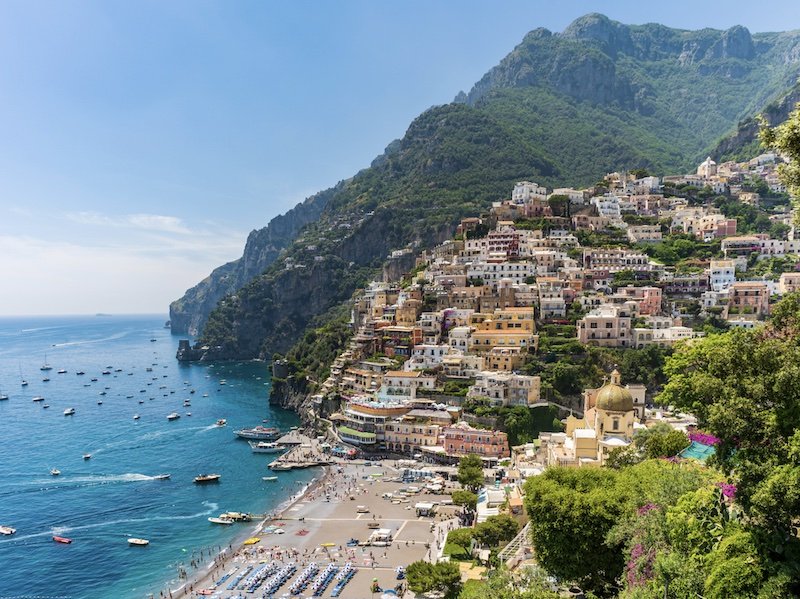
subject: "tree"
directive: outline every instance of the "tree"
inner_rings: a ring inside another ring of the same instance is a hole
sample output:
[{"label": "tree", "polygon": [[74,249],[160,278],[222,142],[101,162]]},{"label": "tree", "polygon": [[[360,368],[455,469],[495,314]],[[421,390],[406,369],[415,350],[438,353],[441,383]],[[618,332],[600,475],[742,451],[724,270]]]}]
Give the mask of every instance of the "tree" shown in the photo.
[{"label": "tree", "polygon": [[475,454],[469,454],[460,458],[458,469],[458,481],[466,489],[475,493],[484,485],[483,464],[481,458]]},{"label": "tree", "polygon": [[441,562],[434,564],[423,561],[417,561],[409,565],[406,571],[409,589],[418,595],[432,592],[441,593],[445,599],[456,599],[461,589],[460,570],[457,562]]},{"label": "tree", "polygon": [[476,494],[467,490],[455,490],[451,496],[454,504],[464,507],[466,511],[473,512],[475,511],[478,499]]},{"label": "tree", "polygon": [[510,516],[506,514],[500,514],[500,515],[488,517],[486,521],[477,525],[474,529],[473,535],[476,540],[484,546],[493,547],[497,547],[502,543],[506,543],[512,540],[519,531],[519,524]]},{"label": "tree", "polygon": [[[760,137],[763,145],[776,151],[789,158],[789,162],[778,166],[777,172],[780,179],[786,187],[790,194],[794,198],[793,203],[797,209],[800,196],[800,102],[795,109],[783,123],[773,128],[768,127],[766,120],[762,118]],[[800,218],[800,210],[796,210],[795,215],[796,223]]]},{"label": "tree", "polygon": [[559,599],[560,595],[555,591],[551,590],[549,583],[542,575],[528,574],[529,570],[517,576],[513,576],[504,571],[492,570],[486,580],[471,580],[465,583],[458,599]]},{"label": "tree", "polygon": [[469,528],[459,528],[449,532],[447,538],[447,544],[452,543],[461,547],[468,551],[470,547],[472,539],[474,535],[473,529]]}]

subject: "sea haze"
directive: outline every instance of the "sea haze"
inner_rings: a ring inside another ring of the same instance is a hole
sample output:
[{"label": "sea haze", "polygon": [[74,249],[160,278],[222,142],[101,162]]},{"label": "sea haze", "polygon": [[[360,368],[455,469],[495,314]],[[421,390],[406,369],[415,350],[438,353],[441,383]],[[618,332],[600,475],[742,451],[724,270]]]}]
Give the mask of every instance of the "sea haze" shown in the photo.
[{"label": "sea haze", "polygon": [[[262,482],[270,456],[253,454],[246,442],[237,439],[232,430],[267,422],[284,430],[298,423],[295,414],[268,405],[269,373],[267,364],[258,362],[184,366],[175,360],[178,338],[171,336],[162,316],[0,318],[0,392],[10,398],[0,402],[0,436],[3,442],[0,477],[0,524],[17,528],[16,535],[0,537],[3,595],[57,595],[77,599],[140,598],[178,584],[178,568],[193,572],[192,562],[208,558],[210,548],[224,547],[253,528],[253,523],[221,528],[206,519],[228,510],[263,513],[276,507],[311,479],[315,472],[280,472],[278,482]],[[222,474],[220,484],[194,485],[195,475],[210,472]],[[128,547],[127,537],[142,537],[152,541],[148,547]],[[54,533],[74,540],[69,546],[52,542]],[[169,422],[167,415],[175,410],[181,419]],[[154,480],[161,473],[171,473],[170,480]],[[219,418],[227,418],[227,427],[214,426]],[[67,407],[76,408],[73,416],[63,415]],[[45,359],[53,370],[40,371]],[[50,475],[52,467],[61,470],[59,477]]]}]

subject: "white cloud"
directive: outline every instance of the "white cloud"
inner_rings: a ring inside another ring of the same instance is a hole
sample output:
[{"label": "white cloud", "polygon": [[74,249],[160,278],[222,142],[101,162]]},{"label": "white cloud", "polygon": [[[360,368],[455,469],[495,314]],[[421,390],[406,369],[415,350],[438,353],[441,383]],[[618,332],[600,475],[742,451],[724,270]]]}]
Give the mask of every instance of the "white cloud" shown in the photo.
[{"label": "white cloud", "polygon": [[[155,235],[148,232],[107,243],[91,242],[79,243],[54,241],[32,237],[0,234],[0,279],[3,283],[4,293],[0,295],[0,315],[28,314],[119,313],[166,312],[170,301],[178,298],[189,288],[206,276],[214,267],[241,256],[246,234],[229,234],[222,238],[204,233],[195,238],[182,235],[171,239],[168,234]],[[147,244],[137,240],[137,235],[150,237]],[[92,215],[87,220],[101,224]]]},{"label": "white cloud", "polygon": [[166,215],[148,214],[133,214],[118,216],[110,216],[91,211],[83,211],[66,214],[68,219],[79,224],[95,226],[105,226],[140,229],[147,231],[155,231],[173,233],[184,235],[193,233],[183,222],[180,218]]}]

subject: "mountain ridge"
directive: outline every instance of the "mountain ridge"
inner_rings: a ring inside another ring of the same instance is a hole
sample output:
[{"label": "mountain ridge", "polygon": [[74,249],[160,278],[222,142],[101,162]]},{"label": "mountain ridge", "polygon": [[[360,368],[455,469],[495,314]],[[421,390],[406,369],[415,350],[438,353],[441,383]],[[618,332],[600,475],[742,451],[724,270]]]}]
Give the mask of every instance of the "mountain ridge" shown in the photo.
[{"label": "mountain ridge", "polygon": [[[800,33],[752,34],[740,25],[726,30],[678,30],[659,25],[625,25],[593,13],[576,20],[560,34],[534,28],[497,66],[487,72],[467,94],[461,92],[453,103],[431,108],[415,119],[402,139],[391,142],[384,153],[356,175],[294,207],[295,215],[252,234],[241,260],[225,265],[171,306],[175,333],[201,329],[208,318],[202,342],[220,348],[217,358],[267,356],[286,347],[311,318],[349,296],[359,281],[376,273],[389,251],[432,241],[452,230],[461,216],[478,213],[506,194],[515,180],[532,179],[547,185],[585,185],[611,170],[643,167],[658,172],[678,172],[691,166],[737,125],[784,92],[800,73]],[[260,318],[287,324],[286,333],[256,322]],[[303,293],[313,299],[304,306],[288,305]],[[312,288],[336,283],[334,292]],[[230,298],[213,313],[210,309],[224,297]],[[297,295],[280,292],[281,285],[297,291]],[[326,276],[320,270],[327,263],[333,270]],[[357,230],[359,242],[347,241]],[[300,276],[299,269],[314,274]]]}]

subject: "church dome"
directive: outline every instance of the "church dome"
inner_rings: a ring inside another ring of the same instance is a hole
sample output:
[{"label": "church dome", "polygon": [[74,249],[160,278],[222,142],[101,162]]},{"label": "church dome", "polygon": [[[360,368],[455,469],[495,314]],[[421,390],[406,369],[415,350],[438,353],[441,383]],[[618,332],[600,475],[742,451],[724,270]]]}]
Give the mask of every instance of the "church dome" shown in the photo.
[{"label": "church dome", "polygon": [[605,384],[599,391],[596,397],[595,406],[598,409],[607,411],[626,412],[634,410],[634,403],[632,395],[629,391],[620,385],[620,377],[619,372],[615,370],[611,376],[611,381]]}]

